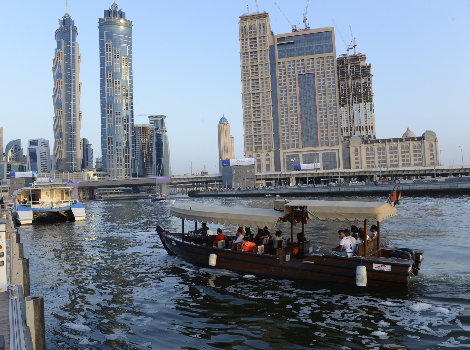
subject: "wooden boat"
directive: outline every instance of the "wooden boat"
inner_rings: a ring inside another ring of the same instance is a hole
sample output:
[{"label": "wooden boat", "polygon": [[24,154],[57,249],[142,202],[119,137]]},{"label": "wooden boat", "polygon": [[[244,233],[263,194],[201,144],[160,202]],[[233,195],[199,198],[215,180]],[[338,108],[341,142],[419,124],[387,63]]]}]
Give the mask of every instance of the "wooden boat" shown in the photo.
[{"label": "wooden boat", "polygon": [[[157,226],[157,231],[165,248],[170,255],[176,255],[196,264],[206,266],[210,263],[216,267],[251,274],[261,274],[281,278],[339,282],[363,284],[366,276],[367,286],[386,286],[403,287],[408,286],[411,277],[418,274],[424,251],[392,247],[380,247],[380,222],[397,214],[393,203],[349,201],[275,200],[275,209],[246,208],[192,205],[171,206],[170,214],[182,219],[182,232],[178,234],[169,233],[161,226]],[[295,224],[302,223],[302,238],[305,234],[305,226],[309,220],[318,220],[363,221],[367,236],[367,225],[371,220],[378,225],[377,239],[372,242],[361,244],[357,256],[350,257],[334,255],[330,252],[314,252],[310,242],[298,243],[298,255],[294,255],[295,248],[293,233]],[[286,246],[273,250],[266,246],[255,247],[254,252],[243,252],[234,244],[229,251],[227,242],[221,244],[217,242],[213,246],[196,244],[194,238],[184,232],[184,220],[200,222],[228,225],[274,228],[279,221],[291,222],[291,236]],[[269,250],[272,254],[260,253]],[[411,253],[405,254],[403,249]]]}]

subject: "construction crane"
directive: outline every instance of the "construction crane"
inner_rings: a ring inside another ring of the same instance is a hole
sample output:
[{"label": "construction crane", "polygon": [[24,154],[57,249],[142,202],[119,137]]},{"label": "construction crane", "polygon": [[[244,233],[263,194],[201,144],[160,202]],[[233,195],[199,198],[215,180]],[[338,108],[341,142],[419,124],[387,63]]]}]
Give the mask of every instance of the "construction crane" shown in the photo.
[{"label": "construction crane", "polygon": [[307,14],[309,2],[309,0],[307,0],[307,2],[304,14],[303,15],[303,22],[305,26],[305,30],[311,29],[310,28],[308,23],[307,25]]},{"label": "construction crane", "polygon": [[350,24],[349,28],[350,26],[351,37],[351,41],[350,48],[353,49],[354,49],[354,54],[356,54],[356,49],[357,43],[356,45],[355,37],[353,35],[352,29]]},{"label": "construction crane", "polygon": [[297,30],[297,26],[292,24],[285,14],[277,3],[274,4],[279,8],[279,9],[286,19],[291,26],[292,28],[292,32],[296,32]]}]

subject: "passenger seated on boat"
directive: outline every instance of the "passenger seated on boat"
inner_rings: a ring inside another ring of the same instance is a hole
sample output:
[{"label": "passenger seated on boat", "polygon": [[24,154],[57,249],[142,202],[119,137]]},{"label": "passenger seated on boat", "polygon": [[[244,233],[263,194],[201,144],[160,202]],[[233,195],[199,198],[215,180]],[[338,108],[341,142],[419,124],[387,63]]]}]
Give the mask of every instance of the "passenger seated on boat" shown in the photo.
[{"label": "passenger seated on boat", "polygon": [[225,235],[222,234],[222,232],[221,228],[218,228],[217,231],[217,237],[216,235],[215,240],[225,240],[226,236],[225,238]]},{"label": "passenger seated on boat", "polygon": [[359,231],[358,227],[353,225],[352,227],[351,225],[351,236],[354,237],[357,241],[357,239],[359,236]]},{"label": "passenger seated on boat", "polygon": [[[297,240],[299,243],[302,242],[302,232],[299,232],[297,235]],[[304,236],[303,241],[304,242],[306,242],[306,238]]]},{"label": "passenger seated on boat", "polygon": [[347,229],[345,229],[344,232],[346,237],[350,240],[352,248],[353,253],[355,253],[356,250],[356,246],[357,242],[355,238],[350,235],[350,231]]},{"label": "passenger seated on boat", "polygon": [[282,240],[282,232],[281,230],[277,230],[275,234],[274,240]]},{"label": "passenger seated on boat", "polygon": [[237,244],[243,242],[243,241],[245,237],[242,230],[239,228],[237,231],[235,239],[233,240],[233,244]]},{"label": "passenger seated on boat", "polygon": [[356,240],[356,248],[354,252],[357,256],[359,253],[359,246],[363,244],[364,243],[364,239],[365,233],[364,231],[360,231],[359,234],[358,238]]},{"label": "passenger seated on boat", "polygon": [[267,226],[264,227],[264,232],[265,236],[269,236],[270,238],[271,234],[269,231]]},{"label": "passenger seated on boat", "polygon": [[258,228],[258,232],[254,240],[254,242],[256,245],[260,245],[262,244],[265,237],[268,237],[264,235],[266,234],[265,233],[263,229]]},{"label": "passenger seated on boat", "polygon": [[341,240],[339,246],[333,250],[332,254],[337,255],[349,257],[353,255],[351,240],[347,238],[343,230],[339,230],[338,233]]},{"label": "passenger seated on boat", "polygon": [[[365,232],[364,228],[360,227],[362,228],[359,228],[359,234],[360,238],[362,234],[364,237],[362,238],[364,241],[365,237]],[[372,238],[368,236],[367,237],[367,241],[372,241]]]},{"label": "passenger seated on boat", "polygon": [[371,233],[369,236],[370,239],[373,240],[377,239],[378,229],[379,228],[375,225],[372,225],[370,229]]}]

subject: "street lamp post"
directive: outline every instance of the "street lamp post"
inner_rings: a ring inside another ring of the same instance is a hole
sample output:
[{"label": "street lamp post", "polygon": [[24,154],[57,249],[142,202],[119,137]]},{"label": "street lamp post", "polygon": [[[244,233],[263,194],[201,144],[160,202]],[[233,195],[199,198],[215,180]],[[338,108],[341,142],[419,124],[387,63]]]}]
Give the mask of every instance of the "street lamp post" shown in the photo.
[{"label": "street lamp post", "polygon": [[461,146],[458,147],[461,149],[462,159],[462,170],[464,166],[463,155],[463,150]]}]

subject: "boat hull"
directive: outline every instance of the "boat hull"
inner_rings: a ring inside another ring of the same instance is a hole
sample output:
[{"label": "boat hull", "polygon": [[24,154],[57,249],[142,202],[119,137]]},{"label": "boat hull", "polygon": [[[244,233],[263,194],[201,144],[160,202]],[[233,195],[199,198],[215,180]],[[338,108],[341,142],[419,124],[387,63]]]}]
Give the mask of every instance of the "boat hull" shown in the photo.
[{"label": "boat hull", "polygon": [[46,208],[38,208],[22,205],[17,203],[12,207],[12,211],[13,217],[19,225],[25,225],[32,224],[38,218],[44,214],[56,214],[60,217],[64,217],[70,220],[78,221],[82,221],[86,219],[86,214],[84,206],[79,201],[69,206],[64,207]]},{"label": "boat hull", "polygon": [[[328,254],[316,254],[303,259],[290,259],[291,256],[248,253],[237,251],[204,246],[182,241],[171,234],[157,230],[164,247],[170,255],[177,255],[190,262],[203,266],[209,266],[209,255],[213,253],[217,255],[216,267],[249,274],[267,275],[279,278],[347,283],[356,284],[356,268],[361,262],[366,266],[368,286],[383,286],[404,287],[408,286],[414,263],[413,261],[408,260],[373,257],[364,258],[356,257],[347,258]],[[377,270],[377,266],[386,266],[391,271]]]}]

